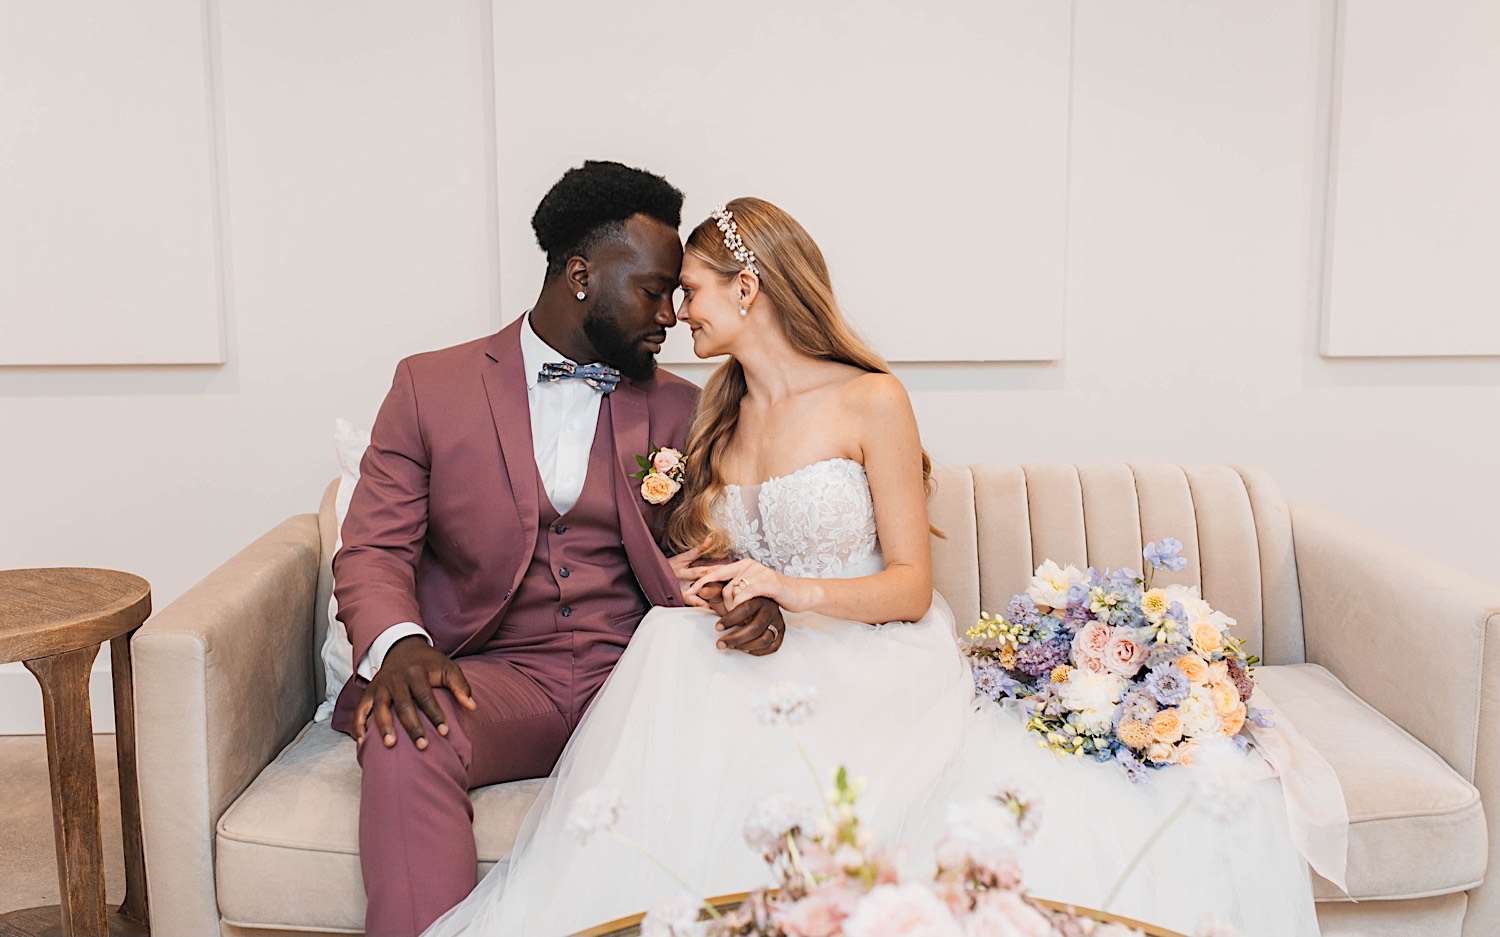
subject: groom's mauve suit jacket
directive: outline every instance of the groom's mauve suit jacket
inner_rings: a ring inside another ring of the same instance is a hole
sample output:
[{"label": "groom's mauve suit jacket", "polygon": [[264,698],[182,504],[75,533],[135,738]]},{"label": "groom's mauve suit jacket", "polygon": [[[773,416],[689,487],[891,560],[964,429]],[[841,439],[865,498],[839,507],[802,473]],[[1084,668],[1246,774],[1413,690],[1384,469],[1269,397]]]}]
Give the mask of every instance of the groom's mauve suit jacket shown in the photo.
[{"label": "groom's mauve suit jacket", "polygon": [[[480,650],[499,628],[537,547],[540,490],[519,337],[524,316],[490,337],[402,360],[377,418],[342,532],[344,545],[333,561],[339,618],[347,628],[356,662],[362,660],[374,639],[389,626],[408,620],[424,627],[438,649],[455,658]],[[614,485],[620,536],[637,582],[651,605],[682,605],[680,589],[660,547],[666,511],[645,501],[630,474],[640,470],[634,456],[648,454],[653,445],[683,448],[694,413],[699,388],[660,369],[650,381],[623,380],[601,404],[602,419],[593,447],[612,446],[619,473]],[[347,732],[365,682],[355,676],[343,688],[335,714],[334,727]],[[564,669],[591,652],[586,645],[555,664]],[[639,603],[638,596],[620,597],[627,609]],[[600,654],[618,655],[618,648],[598,648]],[[603,427],[613,424],[613,440]]]}]

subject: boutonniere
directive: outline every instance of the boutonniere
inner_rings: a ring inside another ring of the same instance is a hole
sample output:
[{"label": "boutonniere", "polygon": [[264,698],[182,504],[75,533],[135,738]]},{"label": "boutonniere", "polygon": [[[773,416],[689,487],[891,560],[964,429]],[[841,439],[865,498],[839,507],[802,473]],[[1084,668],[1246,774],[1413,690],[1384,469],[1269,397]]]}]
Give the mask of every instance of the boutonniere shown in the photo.
[{"label": "boutonniere", "polygon": [[665,504],[682,488],[686,458],[680,451],[667,447],[654,446],[648,456],[636,455],[635,459],[642,469],[630,476],[641,481],[641,495],[647,502],[657,505]]}]

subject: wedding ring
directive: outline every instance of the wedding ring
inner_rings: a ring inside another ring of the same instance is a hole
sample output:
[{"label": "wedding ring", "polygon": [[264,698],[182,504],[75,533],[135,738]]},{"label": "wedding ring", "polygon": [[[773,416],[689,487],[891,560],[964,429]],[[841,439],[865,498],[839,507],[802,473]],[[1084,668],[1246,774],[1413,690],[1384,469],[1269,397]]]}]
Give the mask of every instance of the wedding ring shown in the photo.
[{"label": "wedding ring", "polygon": [[767,630],[771,632],[773,636],[773,640],[779,639],[780,635],[779,629],[773,624],[767,626]]},{"label": "wedding ring", "polygon": [[735,580],[735,584],[737,588],[743,588],[748,587],[749,583],[745,578],[742,577]]}]

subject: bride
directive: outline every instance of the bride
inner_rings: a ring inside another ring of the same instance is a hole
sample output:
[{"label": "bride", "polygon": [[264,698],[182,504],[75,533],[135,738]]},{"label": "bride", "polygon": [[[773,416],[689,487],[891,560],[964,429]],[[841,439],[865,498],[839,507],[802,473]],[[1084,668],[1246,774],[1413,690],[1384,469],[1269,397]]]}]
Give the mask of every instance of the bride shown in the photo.
[{"label": "bride", "polygon": [[[930,787],[960,742],[973,693],[968,668],[955,643],[953,615],[932,587],[926,496],[930,469],[906,392],[881,359],[859,340],[838,312],[823,254],[800,224],[770,202],[738,198],[694,230],[686,242],[679,320],[689,326],[698,357],[731,356],[707,382],[686,452],[686,480],[669,527],[682,552],[674,560],[690,608],[655,608],[647,615],[568,744],[544,793],[525,820],[509,862],[496,867],[466,900],[433,924],[427,934],[559,936],[639,911],[683,891],[683,885],[626,845],[603,836],[581,845],[566,834],[568,812],[581,794],[596,787],[618,793],[626,804],[617,829],[682,877],[695,895],[745,891],[770,882],[764,863],[741,839],[745,815],[756,802],[781,793],[815,805],[823,794],[785,730],[761,724],[754,708],[775,684],[817,689],[816,717],[799,726],[800,738],[819,769],[843,764],[879,782],[862,801],[863,818],[878,834],[894,838],[908,805]],[[729,647],[716,630],[721,611],[759,594],[781,604],[788,629],[775,653],[756,656]]]},{"label": "bride", "polygon": [[[1316,937],[1318,931],[1307,870],[1306,817],[1283,790],[1329,796],[1330,768],[1291,731],[1266,730],[1267,747],[1300,766],[1294,784],[1268,776],[1255,782],[1235,821],[1180,815],[1189,768],[1158,772],[1149,785],[1134,786],[1109,767],[1054,758],[1036,748],[1014,711],[974,704],[969,668],[956,647],[953,615],[933,590],[926,498],[931,469],[903,386],[850,329],[835,304],[826,264],[815,242],[791,216],[766,201],[743,197],[697,226],[686,242],[679,319],[690,327],[698,357],[730,356],[706,383],[686,455],[686,478],[669,525],[687,608],[655,608],[647,615],[560,758],[546,789],[524,822],[509,862],[497,866],[468,898],[435,923],[426,934],[557,937],[648,908],[685,890],[698,897],[743,891],[770,883],[764,863],[741,839],[744,820],[756,802],[781,794],[815,805],[824,794],[806,768],[844,766],[871,781],[860,805],[862,819],[882,841],[905,843],[914,857],[928,856],[950,805],[1016,782],[1042,794],[1042,827],[1021,857],[1031,887],[1044,897],[1098,906],[1110,883],[1142,853],[1111,909],[1189,932],[1210,912],[1248,937]],[[720,614],[753,596],[769,596],[784,608],[787,632],[762,645],[716,631]],[[816,715],[799,726],[804,755],[782,729],[760,724],[755,708],[777,684],[817,688]],[[568,835],[569,813],[581,796],[599,787],[625,800],[615,832],[580,844]],[[641,847],[682,878],[680,882],[631,847]]]}]

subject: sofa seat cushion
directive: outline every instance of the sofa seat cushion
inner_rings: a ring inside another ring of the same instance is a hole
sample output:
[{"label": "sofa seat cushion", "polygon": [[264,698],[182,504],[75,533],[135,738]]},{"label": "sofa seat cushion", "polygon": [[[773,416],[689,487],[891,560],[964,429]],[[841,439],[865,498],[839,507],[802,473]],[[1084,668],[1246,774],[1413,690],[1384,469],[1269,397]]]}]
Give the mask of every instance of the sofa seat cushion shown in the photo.
[{"label": "sofa seat cushion", "polygon": [[[220,915],[228,922],[247,927],[362,933],[365,902],[359,859],[358,822],[361,777],[353,740],[321,721],[308,725],[223,814],[217,826],[217,880]],[[490,786],[472,791],[480,876],[509,853],[523,817],[546,782],[539,779]]]},{"label": "sofa seat cushion", "polygon": [[1487,858],[1487,830],[1478,791],[1437,755],[1346,688],[1331,672],[1315,664],[1258,667],[1255,676],[1271,701],[1330,763],[1340,780],[1349,815],[1348,896],[1315,874],[1314,895],[1320,900],[1411,898],[1464,891],[1483,880]]}]

